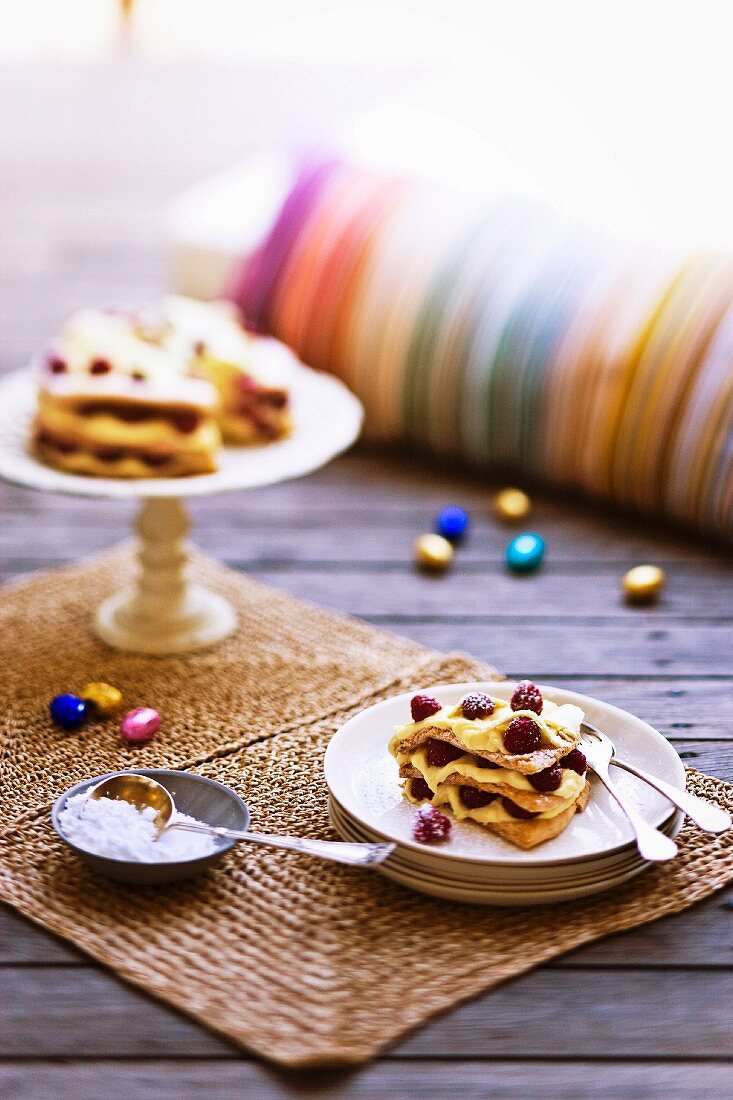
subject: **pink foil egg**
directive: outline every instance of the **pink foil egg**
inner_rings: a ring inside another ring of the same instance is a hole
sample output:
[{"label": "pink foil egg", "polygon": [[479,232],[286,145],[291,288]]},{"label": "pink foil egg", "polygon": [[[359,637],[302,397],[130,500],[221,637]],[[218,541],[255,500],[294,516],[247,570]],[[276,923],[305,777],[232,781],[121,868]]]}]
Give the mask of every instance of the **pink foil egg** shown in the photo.
[{"label": "pink foil egg", "polygon": [[120,730],[122,738],[130,743],[140,743],[148,741],[154,736],[160,725],[160,714],[152,708],[146,707],[139,707],[127,713],[121,721]]}]

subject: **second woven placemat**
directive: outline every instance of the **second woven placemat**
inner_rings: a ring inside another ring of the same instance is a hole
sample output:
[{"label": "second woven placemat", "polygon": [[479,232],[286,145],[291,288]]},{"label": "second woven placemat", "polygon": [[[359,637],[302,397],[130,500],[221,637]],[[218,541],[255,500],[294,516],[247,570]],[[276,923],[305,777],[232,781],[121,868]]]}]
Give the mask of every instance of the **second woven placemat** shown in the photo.
[{"label": "second woven placemat", "polygon": [[[156,703],[168,691],[166,734],[133,759],[148,766],[184,766],[228,784],[248,799],[257,829],[330,837],[322,768],[323,752],[333,732],[353,713],[396,692],[440,681],[486,677],[493,670],[464,656],[444,656],[301,603],[212,565],[202,564],[208,584],[227,589],[248,628],[210,654],[156,661],[115,654],[94,642],[84,629],[90,609],[128,563],[118,557],[43,576],[4,592],[0,631],[11,690],[0,755],[0,781],[9,794],[0,841],[0,897],[49,930],[68,939],[125,978],[269,1060],[290,1066],[359,1063],[428,1017],[585,942],[685,908],[733,878],[733,837],[710,838],[687,826],[680,834],[680,857],[610,895],[545,909],[500,910],[449,904],[416,895],[378,876],[287,854],[239,846],[207,877],[155,891],[118,886],[89,873],[57,839],[49,824],[49,803],[58,791],[83,775],[133,763],[130,748],[120,748],[111,722],[69,737],[51,729],[40,705],[52,691],[101,674]],[[690,788],[733,808],[733,787],[691,771]],[[80,636],[77,648],[62,645],[70,620]],[[8,641],[8,623],[15,632],[13,646]]]}]

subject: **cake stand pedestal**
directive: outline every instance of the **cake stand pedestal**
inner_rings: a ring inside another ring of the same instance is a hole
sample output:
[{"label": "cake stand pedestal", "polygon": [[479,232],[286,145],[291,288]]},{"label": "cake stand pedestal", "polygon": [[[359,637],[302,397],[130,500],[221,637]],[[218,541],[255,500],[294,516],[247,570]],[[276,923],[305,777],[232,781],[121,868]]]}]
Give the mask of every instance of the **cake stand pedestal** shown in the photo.
[{"label": "cake stand pedestal", "polygon": [[231,634],[237,626],[236,612],[225,596],[209,591],[190,578],[188,534],[191,524],[185,498],[265,486],[311,473],[350,446],[359,434],[363,414],[360,403],[337,379],[300,365],[286,348],[274,341],[267,341],[268,353],[281,361],[291,394],[294,428],[289,438],[257,447],[223,448],[217,473],[185,478],[128,480],[72,475],[43,465],[27,449],[36,402],[36,385],[29,369],[0,378],[0,476],[22,486],[64,494],[141,502],[133,525],[138,539],[137,574],[133,584],[110,595],[96,610],[91,627],[104,642],[117,649],[152,655],[181,654],[210,646]]},{"label": "cake stand pedestal", "polygon": [[117,592],[105,600],[97,610],[94,625],[98,637],[116,649],[156,655],[182,653],[210,646],[232,633],[238,624],[234,608],[226,599],[191,581],[188,575],[188,544],[185,537],[191,526],[189,514],[183,502],[178,498],[146,499],[138,511],[134,525],[139,541],[137,557],[139,569],[134,586]]}]

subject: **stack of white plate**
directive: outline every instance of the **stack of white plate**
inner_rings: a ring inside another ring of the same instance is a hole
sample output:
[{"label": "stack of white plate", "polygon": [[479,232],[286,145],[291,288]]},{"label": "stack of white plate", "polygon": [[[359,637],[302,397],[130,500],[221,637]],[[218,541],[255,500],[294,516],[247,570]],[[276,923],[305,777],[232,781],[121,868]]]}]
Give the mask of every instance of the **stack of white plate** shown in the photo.
[{"label": "stack of white plate", "polygon": [[[417,809],[402,796],[397,764],[386,749],[395,728],[410,720],[410,692],[373,706],[351,719],[331,740],[325,758],[325,773],[330,792],[329,810],[334,827],[342,838],[361,841],[392,840],[398,847],[378,869],[382,874],[412,889],[449,900],[494,905],[544,904],[574,899],[617,887],[650,866],[638,853],[630,826],[612,799],[589,772],[592,796],[584,813],[577,815],[560,836],[524,852],[472,822],[453,822],[449,839],[432,845],[417,843],[411,836]],[[683,790],[685,783],[684,768],[675,750],[656,730],[635,716],[594,699],[565,690],[541,685],[543,698],[580,705],[589,721],[611,736],[619,756]],[[662,795],[624,771],[612,768],[612,778],[648,821],[672,837],[679,829],[683,818]],[[508,700],[514,685],[501,682],[480,682],[415,689],[435,696],[443,705],[455,705],[467,692],[482,691]]]}]

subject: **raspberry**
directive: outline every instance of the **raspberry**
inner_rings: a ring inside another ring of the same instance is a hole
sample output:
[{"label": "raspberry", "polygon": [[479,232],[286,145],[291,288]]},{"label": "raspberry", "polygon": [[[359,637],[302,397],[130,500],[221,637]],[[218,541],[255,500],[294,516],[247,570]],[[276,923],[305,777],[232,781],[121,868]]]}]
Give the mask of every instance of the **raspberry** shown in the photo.
[{"label": "raspberry", "polygon": [[476,766],[486,769],[497,769],[501,766],[489,760],[482,757],[476,757],[474,762]]},{"label": "raspberry", "polygon": [[539,726],[530,717],[520,716],[511,721],[504,733],[504,744],[507,752],[511,754],[524,754],[532,752],[538,749],[541,743],[541,732]]},{"label": "raspberry", "polygon": [[52,356],[48,362],[48,368],[52,373],[57,374],[64,373],[67,368],[66,362],[61,358],[57,356]]},{"label": "raspberry", "polygon": [[462,703],[462,712],[464,717],[472,720],[484,718],[490,716],[493,712],[495,708],[495,701],[485,693],[477,692],[469,694],[465,697]]},{"label": "raspberry", "polygon": [[411,701],[411,713],[414,722],[419,722],[438,712],[441,708],[441,704],[432,697],[425,695],[415,695]]},{"label": "raspberry", "polygon": [[413,828],[413,838],[421,843],[431,843],[444,840],[448,837],[451,829],[451,823],[449,819],[432,805],[426,805],[421,807],[417,813]]},{"label": "raspberry", "polygon": [[486,806],[496,799],[496,794],[484,791],[472,786],[461,786],[459,789],[461,800],[466,807],[470,809],[478,809]]},{"label": "raspberry", "polygon": [[89,366],[89,372],[94,375],[102,375],[110,372],[112,368],[109,362],[104,359],[94,359]]},{"label": "raspberry", "polygon": [[579,775],[584,775],[587,770],[587,761],[584,755],[578,748],[574,749],[561,759],[560,763],[562,767],[570,769],[574,771]]},{"label": "raspberry", "polygon": [[417,800],[431,800],[433,796],[432,792],[426,781],[422,778],[416,778],[411,780],[410,792],[412,797]]},{"label": "raspberry", "polygon": [[527,776],[530,783],[537,791],[548,793],[557,790],[562,782],[562,766],[558,763],[556,763],[537,773]]},{"label": "raspberry", "polygon": [[182,433],[189,434],[197,429],[199,422],[199,416],[194,412],[180,412],[174,418],[174,423],[177,430]]},{"label": "raspberry", "polygon": [[427,763],[432,767],[442,768],[452,761],[457,759],[464,754],[463,750],[459,749],[448,743],[433,739],[428,743],[427,756]]},{"label": "raspberry", "polygon": [[502,797],[501,801],[504,809],[514,818],[522,820],[529,820],[536,817],[537,813],[525,809],[506,797]]},{"label": "raspberry", "polygon": [[538,714],[542,713],[543,705],[543,701],[542,696],[538,688],[530,680],[523,680],[517,686],[512,696],[510,705],[513,711],[522,710],[530,710]]}]

